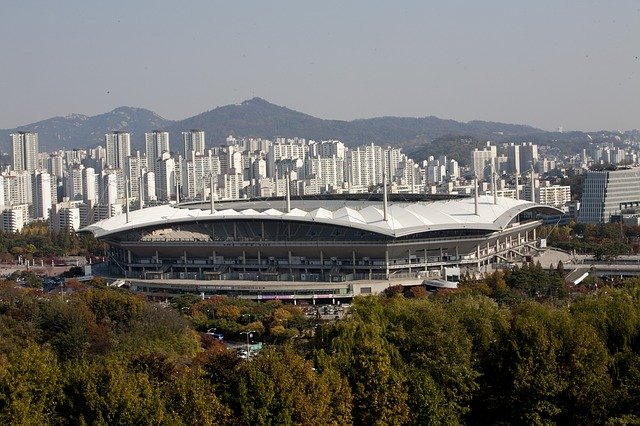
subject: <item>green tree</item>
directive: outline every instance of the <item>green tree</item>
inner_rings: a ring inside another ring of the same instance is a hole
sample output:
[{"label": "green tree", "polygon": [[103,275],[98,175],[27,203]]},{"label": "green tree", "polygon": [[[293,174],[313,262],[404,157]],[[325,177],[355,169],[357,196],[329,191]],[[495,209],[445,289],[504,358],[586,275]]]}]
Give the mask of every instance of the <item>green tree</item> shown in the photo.
[{"label": "green tree", "polygon": [[330,389],[327,380],[313,370],[311,363],[305,360],[288,344],[280,349],[266,348],[252,361],[241,364],[238,369],[238,398],[235,405],[243,422],[247,424],[280,424],[284,425],[301,424],[315,425],[320,418],[331,424],[333,417]]},{"label": "green tree", "polygon": [[62,375],[55,354],[49,349],[43,348],[33,343],[29,343],[26,347],[14,350],[8,357],[0,360],[0,421],[4,424],[46,424],[55,421],[57,404],[62,395]]}]

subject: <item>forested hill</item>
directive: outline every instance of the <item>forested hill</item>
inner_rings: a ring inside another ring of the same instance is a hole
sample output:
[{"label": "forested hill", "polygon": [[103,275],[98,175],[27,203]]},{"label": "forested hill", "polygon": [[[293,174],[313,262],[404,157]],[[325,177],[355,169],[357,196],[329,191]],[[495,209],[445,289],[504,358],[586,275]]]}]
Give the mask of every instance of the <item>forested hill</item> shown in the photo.
[{"label": "forested hill", "polygon": [[[592,277],[567,292],[562,266],[547,272],[538,265],[527,265],[505,272],[496,272],[478,280],[465,276],[460,289],[429,296],[421,286],[404,293],[402,286],[389,287],[385,295],[355,298],[349,317],[329,322],[311,318],[298,306],[220,297],[203,300],[198,295],[184,295],[172,300],[171,305],[150,303],[127,291],[107,287],[99,277],[86,284],[68,280],[63,293],[51,294],[18,286],[16,282],[0,280],[0,423],[5,424],[117,424],[316,425],[541,424],[599,424],[628,425],[640,423],[640,280],[633,279],[612,288]],[[244,358],[205,332],[214,329],[242,343],[247,335],[266,343],[258,353]]]},{"label": "forested hill", "polygon": [[298,136],[317,140],[338,139],[350,146],[372,143],[399,146],[414,143],[424,143],[445,135],[464,135],[493,140],[514,137],[525,137],[547,132],[528,126],[479,121],[461,122],[443,119],[432,116],[416,118],[404,117],[385,117],[347,121],[321,119],[285,107],[272,104],[261,98],[254,98],[235,105],[222,106],[186,119],[175,121],[165,119],[151,111],[139,108],[121,107],[109,112],[91,117],[75,113],[65,117],[56,117],[10,129],[0,130],[0,140],[7,144],[10,133],[18,130],[38,132],[41,152],[62,148],[85,148],[103,143],[105,133],[115,130],[129,131],[132,135],[132,142],[135,148],[142,149],[145,132],[157,129],[170,131],[173,146],[177,146],[182,131],[194,128],[206,130],[207,144],[211,146],[223,143],[227,136],[272,138],[278,136],[294,137]]}]

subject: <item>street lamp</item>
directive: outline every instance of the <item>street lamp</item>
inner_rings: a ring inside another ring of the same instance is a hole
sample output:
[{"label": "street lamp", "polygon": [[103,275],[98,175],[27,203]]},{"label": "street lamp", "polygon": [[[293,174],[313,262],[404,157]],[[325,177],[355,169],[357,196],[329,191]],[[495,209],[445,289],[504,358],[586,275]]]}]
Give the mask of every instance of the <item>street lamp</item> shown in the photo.
[{"label": "street lamp", "polygon": [[249,339],[253,337],[253,333],[256,331],[250,330],[242,332],[238,333],[240,334],[245,334],[247,343],[246,342],[247,348],[247,359],[249,359],[251,354],[250,353],[250,348]]}]

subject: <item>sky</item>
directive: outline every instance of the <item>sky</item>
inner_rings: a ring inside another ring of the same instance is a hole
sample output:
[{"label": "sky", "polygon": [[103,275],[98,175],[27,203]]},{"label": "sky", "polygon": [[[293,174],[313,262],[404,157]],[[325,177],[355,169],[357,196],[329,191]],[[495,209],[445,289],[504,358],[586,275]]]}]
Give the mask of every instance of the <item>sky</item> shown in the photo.
[{"label": "sky", "polygon": [[149,109],[168,119],[181,119],[218,107],[256,97],[322,118],[347,120],[380,116],[434,116],[462,121],[483,120],[531,125],[548,130],[640,129],[640,0],[435,1],[221,1],[60,1],[2,0],[0,34],[0,128],[11,128],[51,117],[79,113],[93,116],[124,105]]}]

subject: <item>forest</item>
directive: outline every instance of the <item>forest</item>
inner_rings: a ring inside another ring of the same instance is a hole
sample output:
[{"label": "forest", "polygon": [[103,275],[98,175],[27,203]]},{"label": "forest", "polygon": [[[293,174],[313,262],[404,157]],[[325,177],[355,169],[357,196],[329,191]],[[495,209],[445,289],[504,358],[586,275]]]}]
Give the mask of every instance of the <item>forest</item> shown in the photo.
[{"label": "forest", "polygon": [[[294,424],[313,425],[373,424],[384,425],[547,423],[590,424],[638,424],[640,409],[640,279],[611,284],[587,282],[582,288],[569,288],[564,284],[562,265],[548,271],[535,264],[480,277],[466,277],[458,290],[430,294],[419,287],[407,291],[393,286],[384,295],[354,298],[350,316],[336,322],[305,318],[300,307],[273,302],[259,303],[219,297],[203,300],[185,295],[168,304],[153,303],[125,290],[109,288],[99,278],[87,284],[70,282],[65,293],[48,294],[7,281],[0,282],[0,424],[191,424],[252,425]],[[251,329],[266,345],[254,358],[244,359],[205,331],[213,326],[231,336]]]},{"label": "forest", "polygon": [[53,258],[72,255],[90,256],[91,255],[100,256],[104,255],[104,244],[98,241],[90,234],[78,234],[68,231],[51,231],[46,222],[34,221],[27,225],[19,233],[0,231],[0,261],[4,263],[13,263],[18,256],[22,256],[30,260],[35,259],[41,259],[49,261]]},{"label": "forest", "polygon": [[571,222],[563,226],[542,226],[539,230],[539,235],[546,237],[549,245],[569,251],[581,254],[592,254],[596,260],[612,260],[621,255],[626,255],[640,252],[640,227],[628,225],[624,223],[608,223],[592,224]]}]

